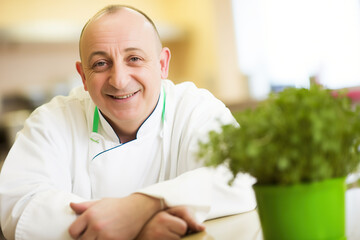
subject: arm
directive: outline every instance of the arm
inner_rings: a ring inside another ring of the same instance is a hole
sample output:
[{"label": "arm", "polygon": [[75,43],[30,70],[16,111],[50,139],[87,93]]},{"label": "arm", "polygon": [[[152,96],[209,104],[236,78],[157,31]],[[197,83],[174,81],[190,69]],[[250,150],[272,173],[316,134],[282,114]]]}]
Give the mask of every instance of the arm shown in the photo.
[{"label": "arm", "polygon": [[[174,179],[153,185],[141,191],[143,194],[136,193],[122,199],[114,198],[76,204],[70,204],[73,210],[80,215],[77,219],[70,227],[69,231],[71,236],[76,239],[81,236],[84,240],[92,237],[96,237],[100,239],[111,239],[115,236],[125,239],[133,239],[137,234],[139,239],[157,239],[165,236],[171,238],[176,239],[185,234],[189,230],[194,232],[201,231],[205,228],[199,223],[210,217],[216,217],[250,210],[255,207],[251,197],[252,192],[247,183],[241,182],[244,186],[238,185],[240,195],[233,189],[224,188],[225,183],[220,183],[222,175],[217,177],[215,173],[219,174],[219,170],[215,171],[204,168],[201,168],[188,172]],[[162,207],[159,199],[162,195],[166,200],[166,206],[171,206],[166,212],[162,211]]]},{"label": "arm", "polygon": [[[56,109],[52,112],[48,112],[48,109],[41,108],[41,111],[37,111],[27,120],[24,129],[18,135],[15,143],[9,153],[6,159],[0,175],[0,206],[1,226],[5,236],[8,239],[70,239],[67,229],[70,224],[76,219],[76,214],[70,209],[69,202],[76,202],[85,201],[86,199],[75,194],[72,194],[72,185],[71,166],[69,162],[70,156],[73,151],[69,148],[71,135],[68,135],[69,127],[56,120],[61,119],[57,114]],[[69,138],[65,139],[66,134]]]},{"label": "arm", "polygon": [[[171,136],[165,136],[164,141],[170,145],[168,154],[169,158],[167,165],[170,173],[168,176],[169,180],[139,190],[139,192],[152,196],[165,199],[167,205],[170,207],[185,205],[191,208],[195,211],[195,218],[200,222],[206,219],[226,215],[249,211],[255,208],[256,204],[255,197],[252,188],[254,179],[246,175],[239,175],[235,182],[234,186],[228,186],[228,181],[231,177],[231,173],[225,168],[210,169],[203,167],[203,163],[197,159],[198,145],[199,141],[206,141],[209,131],[214,130],[220,130],[220,125],[232,123],[237,124],[229,109],[227,109],[223,103],[213,97],[208,91],[195,88],[193,84],[183,84],[180,92],[175,91],[171,86],[167,89],[168,94],[166,122],[168,127],[167,131],[171,132]],[[176,96],[181,96],[180,101]]]},{"label": "arm", "polygon": [[239,175],[234,182],[233,187],[227,184],[231,177],[230,173],[226,168],[222,167],[215,169],[211,169],[203,167],[189,171],[171,180],[152,185],[139,191],[141,193],[151,196],[164,199],[166,206],[170,207],[183,206],[187,206],[193,213],[193,215],[197,222],[203,222],[204,220],[253,210],[256,206],[256,202],[254,193],[252,189],[252,184],[254,183],[254,179],[247,175]]},{"label": "arm", "polygon": [[154,214],[162,210],[162,205],[160,200],[139,193],[135,193],[123,198],[110,198],[102,199],[97,201],[80,203],[79,204],[71,203],[71,207],[79,216],[70,227],[69,230],[70,235],[75,239],[81,238],[84,239],[92,239],[96,237],[98,239],[134,239],[148,220],[151,219]]},{"label": "arm", "polygon": [[168,209],[164,211],[161,200],[137,193],[121,199],[115,198],[109,198],[91,202],[77,203],[71,203],[71,207],[76,213],[80,215],[70,227],[69,232],[74,239],[82,238],[83,239],[91,239],[95,237],[98,239],[134,239],[137,235],[137,239],[177,239],[184,235],[189,231],[195,232],[204,230],[204,226],[197,223],[190,209],[186,207],[176,207]]}]

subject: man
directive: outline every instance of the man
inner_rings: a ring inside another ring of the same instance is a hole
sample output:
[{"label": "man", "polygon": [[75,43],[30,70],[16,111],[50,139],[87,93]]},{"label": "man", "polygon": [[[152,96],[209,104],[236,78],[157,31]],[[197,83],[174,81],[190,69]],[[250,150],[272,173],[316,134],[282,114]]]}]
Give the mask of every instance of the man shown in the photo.
[{"label": "man", "polygon": [[230,111],[207,91],[198,89],[193,84],[185,83],[176,86],[167,79],[171,50],[162,47],[155,26],[147,16],[138,10],[123,6],[109,6],[95,15],[84,27],[79,43],[81,62],[75,63],[84,87],[76,89],[67,97],[58,97],[34,111],[19,134],[5,162],[0,178],[0,202],[1,226],[8,239],[73,239],[178,239],[188,231],[201,231],[205,228],[199,223],[207,218],[251,210],[256,206],[250,182],[244,175],[240,185],[236,190],[227,186],[221,175],[201,167],[201,163],[195,159],[199,139],[205,139],[209,130],[218,129],[221,123],[235,123]]}]

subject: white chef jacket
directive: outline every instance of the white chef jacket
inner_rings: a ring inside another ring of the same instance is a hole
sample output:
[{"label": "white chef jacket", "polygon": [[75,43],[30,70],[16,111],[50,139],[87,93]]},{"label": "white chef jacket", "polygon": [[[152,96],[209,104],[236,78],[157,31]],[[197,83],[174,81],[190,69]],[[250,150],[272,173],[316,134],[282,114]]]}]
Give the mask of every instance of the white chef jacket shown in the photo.
[{"label": "white chef jacket", "polygon": [[77,217],[69,206],[69,202],[78,202],[107,197],[123,197],[135,192],[139,192],[164,199],[167,206],[187,205],[191,208],[199,221],[209,218],[252,210],[255,206],[255,198],[251,187],[253,180],[244,174],[239,177],[236,186],[230,187],[225,183],[228,178],[225,168],[216,170],[201,167],[201,162],[197,161],[196,154],[199,140],[205,140],[209,130],[220,129],[220,124],[236,122],[226,106],[205,90],[196,88],[191,82],[174,85],[170,80],[163,80],[161,93],[155,109],[139,128],[135,140],[122,144],[114,131],[99,111],[97,119],[94,113],[98,111],[88,93],[81,88],[74,89],[69,96],[58,96],[48,103],[36,109],[26,121],[23,130],[18,133],[16,140],[5,161],[0,177],[0,204],[1,226],[5,236],[9,239],[70,239],[68,228]]}]

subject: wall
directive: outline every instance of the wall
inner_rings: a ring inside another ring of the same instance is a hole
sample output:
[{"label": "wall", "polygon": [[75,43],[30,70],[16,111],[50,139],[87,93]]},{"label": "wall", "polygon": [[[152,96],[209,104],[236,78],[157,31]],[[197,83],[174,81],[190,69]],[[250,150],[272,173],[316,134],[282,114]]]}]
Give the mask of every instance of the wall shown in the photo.
[{"label": "wall", "polygon": [[88,18],[105,5],[115,3],[130,4],[141,9],[151,17],[160,28],[164,39],[164,45],[169,47],[172,51],[172,56],[169,78],[176,82],[193,81],[200,87],[207,88],[226,103],[233,103],[248,99],[246,81],[237,69],[234,36],[231,26],[231,0],[225,0],[154,0],[150,1],[146,0],[113,1],[65,0],[60,1],[48,0],[0,0],[0,29],[12,27],[40,21],[51,23],[61,22],[69,24],[76,30],[71,40],[64,44],[49,42],[45,43],[25,41],[6,43],[0,41],[0,94],[31,89],[36,92],[40,89],[49,89],[55,84],[68,81],[72,81],[77,78],[74,63],[78,59],[77,46],[78,33]]}]

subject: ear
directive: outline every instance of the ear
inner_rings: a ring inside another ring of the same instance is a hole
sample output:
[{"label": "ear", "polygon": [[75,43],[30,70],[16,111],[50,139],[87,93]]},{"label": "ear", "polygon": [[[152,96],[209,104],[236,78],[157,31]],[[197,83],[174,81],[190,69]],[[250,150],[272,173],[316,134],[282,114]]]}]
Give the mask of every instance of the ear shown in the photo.
[{"label": "ear", "polygon": [[81,76],[83,84],[85,90],[87,91],[86,80],[85,76],[81,62],[77,61],[79,62],[76,62],[76,69],[80,76]]},{"label": "ear", "polygon": [[171,54],[169,48],[165,47],[161,50],[160,57],[161,73],[161,77],[162,79],[166,79],[168,76],[169,67],[170,57],[171,59]]}]

